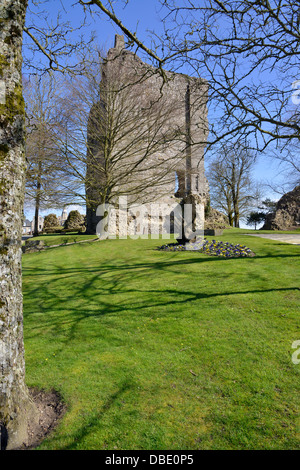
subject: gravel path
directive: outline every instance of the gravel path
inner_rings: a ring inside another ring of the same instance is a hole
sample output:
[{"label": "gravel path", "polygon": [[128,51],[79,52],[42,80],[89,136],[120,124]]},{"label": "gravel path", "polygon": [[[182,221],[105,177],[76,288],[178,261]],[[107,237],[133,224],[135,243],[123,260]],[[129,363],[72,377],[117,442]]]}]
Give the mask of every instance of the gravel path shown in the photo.
[{"label": "gravel path", "polygon": [[278,241],[287,243],[292,244],[300,245],[300,233],[290,234],[275,234],[277,233],[271,234],[255,234],[247,233],[246,235],[254,236]]}]

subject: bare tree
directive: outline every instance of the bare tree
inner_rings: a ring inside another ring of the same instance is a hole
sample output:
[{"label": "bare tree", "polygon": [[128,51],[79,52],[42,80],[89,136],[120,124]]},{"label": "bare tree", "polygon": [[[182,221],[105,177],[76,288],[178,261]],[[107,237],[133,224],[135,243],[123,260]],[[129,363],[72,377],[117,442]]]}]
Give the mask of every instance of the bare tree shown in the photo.
[{"label": "bare tree", "polygon": [[240,218],[245,215],[249,207],[253,206],[253,200],[257,198],[255,191],[256,189],[251,177],[251,173],[256,159],[256,154],[245,146],[245,143],[239,141],[233,145],[223,144],[216,153],[209,166],[208,176],[210,183],[212,204],[226,213],[231,226],[239,227]]},{"label": "bare tree", "polygon": [[[23,316],[21,262],[21,244],[26,165],[25,156],[25,110],[22,92],[22,48],[24,28],[31,40],[48,59],[50,68],[66,69],[66,61],[62,66],[58,58],[63,60],[74,48],[74,43],[66,41],[66,31],[50,28],[44,35],[45,41],[42,45],[38,38],[38,28],[33,26],[25,28],[25,18],[27,7],[27,0],[4,0],[0,7],[1,30],[0,41],[0,120],[1,124],[0,135],[0,265],[0,368],[1,372],[0,389],[0,419],[1,449],[15,449],[29,442],[28,424],[35,422],[38,418],[37,410],[30,398],[25,382],[25,370],[23,336]],[[55,46],[50,55],[46,48],[51,44]]]},{"label": "bare tree", "polygon": [[[87,30],[88,20],[79,1],[75,1],[72,5],[65,6],[62,1],[58,4],[57,13],[53,13],[56,9],[56,5],[49,5],[48,0],[35,0],[31,2],[26,2],[26,23],[24,26],[24,37],[23,58],[24,68],[30,73],[41,76],[48,72],[57,72],[77,74],[82,72],[88,65],[88,58],[83,61],[74,60],[80,50],[83,52],[88,45],[92,44],[95,40],[95,33]],[[75,23],[74,19],[71,23],[68,16],[68,9],[76,10],[79,21]]]},{"label": "bare tree", "polygon": [[58,78],[51,75],[44,75],[40,77],[35,76],[26,82],[25,91],[24,95],[26,104],[27,125],[26,152],[27,167],[26,176],[26,190],[25,203],[30,206],[34,205],[35,210],[34,223],[34,234],[38,235],[38,222],[40,209],[54,208],[58,208],[70,203],[69,195],[65,190],[68,181],[70,183],[70,176],[66,169],[65,162],[60,152],[57,143],[57,130],[61,128],[61,117],[58,106],[59,99],[63,92],[60,88],[61,82]]},{"label": "bare tree", "polygon": [[[61,113],[64,117],[65,128],[61,135],[61,150],[69,166],[70,173],[86,191],[77,192],[73,197],[79,197],[87,206],[88,231],[95,233],[95,214],[97,206],[102,203],[117,204],[120,196],[127,196],[129,204],[152,202],[175,192],[175,171],[186,170],[187,147],[197,146],[191,139],[187,140],[186,103],[186,89],[196,87],[192,78],[189,86],[187,77],[176,77],[167,72],[168,81],[162,91],[163,79],[156,70],[126,52],[127,61],[116,49],[112,49],[108,58],[103,61],[99,54],[98,67],[90,70],[80,77],[70,80],[68,84],[69,95],[65,96],[61,104]],[[192,95],[190,106],[193,113],[201,116],[197,122],[198,133],[206,129],[205,96],[207,88],[205,84]],[[183,93],[177,93],[180,86],[185,87]],[[171,87],[172,94],[167,94]],[[203,146],[198,152],[203,153]]]},{"label": "bare tree", "polygon": [[21,53],[22,41],[22,33],[25,19],[26,5],[24,1],[15,0],[6,2],[1,8],[1,33],[0,38],[1,64],[0,71],[5,90],[4,99],[0,105],[0,120],[1,124],[0,145],[0,205],[1,209],[0,232],[0,254],[1,258],[0,267],[0,280],[1,284],[0,299],[0,368],[1,372],[0,391],[0,413],[1,447],[16,448],[28,440],[27,429],[29,420],[35,419],[36,412],[26,389],[22,326],[21,250],[21,234],[24,194],[25,174],[24,129],[24,102],[22,96],[22,77],[21,73],[22,57]]},{"label": "bare tree", "polygon": [[268,179],[265,186],[272,190],[272,192],[281,196],[289,191],[293,189],[300,184],[300,163],[299,144],[292,142],[290,142],[282,148],[275,149],[272,153],[272,159],[278,163],[277,170],[277,176],[270,181]]},{"label": "bare tree", "polygon": [[[210,87],[210,96],[212,115],[210,126],[210,143],[213,144],[225,138],[235,140],[242,135],[251,140],[253,148],[263,150],[270,146],[292,142],[299,147],[300,132],[299,123],[299,35],[299,4],[293,0],[271,2],[267,0],[204,0],[200,3],[193,0],[184,0],[179,3],[175,0],[159,0],[164,24],[164,34],[151,36],[156,44],[151,48],[147,47],[134,32],[129,30],[116,15],[112,1],[89,0],[85,2],[81,1],[87,10],[101,12],[109,17],[126,35],[130,43],[148,55],[159,69],[179,69],[183,66],[188,67],[196,74],[208,80]],[[124,5],[128,4],[131,0],[124,0]]]},{"label": "bare tree", "polygon": [[[2,127],[0,137],[0,193],[1,215],[0,225],[1,241],[1,291],[0,296],[1,326],[1,367],[3,374],[0,386],[0,418],[2,435],[8,435],[8,448],[17,447],[28,439],[27,427],[31,406],[25,385],[22,331],[21,254],[20,248],[24,191],[25,164],[24,143],[24,107],[21,76],[23,28],[35,54],[47,59],[41,63],[40,71],[51,70],[80,70],[85,64],[67,60],[71,54],[89,40],[85,36],[79,38],[75,30],[76,41],[72,40],[74,27],[58,18],[56,24],[50,22],[47,12],[47,2],[36,1],[31,4],[38,7],[44,3],[45,8],[38,11],[37,20],[24,27],[27,0],[3,0],[0,10],[2,32],[0,38],[0,68],[1,90],[5,91],[4,101],[1,94],[0,117]],[[299,139],[299,124],[291,117],[283,118],[284,106],[275,111],[268,109],[260,91],[260,84],[254,88],[246,87],[236,73],[239,69],[237,57],[250,51],[257,52],[265,40],[271,40],[266,58],[271,57],[270,70],[287,67],[293,76],[292,67],[298,56],[299,27],[298,10],[292,1],[287,1],[283,8],[280,1],[274,11],[268,1],[252,2],[232,2],[208,1],[200,11],[206,15],[204,21],[188,22],[180,23],[175,36],[166,29],[166,36],[162,41],[168,54],[162,58],[149,48],[115,16],[112,1],[103,2],[96,0],[86,1],[80,0],[74,3],[74,7],[84,7],[84,13],[98,10],[115,22],[131,42],[151,57],[160,71],[163,83],[167,82],[167,75],[163,68],[177,57],[189,62],[196,72],[202,75],[203,66],[215,78],[214,95],[225,103],[224,120],[229,125],[225,135],[238,133],[243,128],[246,134],[251,129],[265,137],[269,135],[269,142],[278,138],[279,127],[281,139]],[[227,20],[233,24],[233,32],[227,39],[216,35],[220,15],[225,15]],[[274,90],[281,103],[286,103],[286,91],[272,88],[264,94],[271,104],[275,102],[270,96]],[[239,24],[244,24],[250,13],[249,34],[241,38],[242,44],[236,49],[239,39]],[[261,21],[257,30],[270,29],[270,35],[257,35],[250,26],[257,24],[253,16],[255,12]],[[220,81],[215,69],[206,60],[208,56],[220,63]],[[250,72],[257,69],[263,61],[258,52],[257,62],[250,65]],[[163,142],[162,133],[168,143],[169,136],[158,127],[159,142]],[[200,61],[192,55],[206,45]],[[258,97],[259,109],[252,107],[254,97]],[[190,0],[187,4],[190,11],[197,8]],[[69,142],[65,142],[66,155],[68,155]],[[264,123],[271,126],[271,131],[263,127]],[[218,54],[209,46],[221,49]],[[79,28],[85,25],[84,15]],[[32,19],[33,12],[29,12],[28,19]],[[28,66],[33,64],[25,57]],[[164,5],[169,6],[169,2],[165,0]],[[174,32],[179,25],[175,23]],[[181,31],[185,36],[180,38]],[[275,34],[271,32],[275,26]]]},{"label": "bare tree", "polygon": [[[25,183],[25,112],[22,91],[22,47],[24,30],[36,54],[40,53],[47,61],[41,61],[41,72],[47,70],[78,70],[78,64],[67,60],[71,53],[83,46],[88,41],[85,37],[75,40],[69,38],[75,30],[67,23],[62,23],[59,19],[56,25],[50,24],[46,9],[40,11],[39,20],[33,22],[25,27],[25,17],[28,4],[27,0],[4,0],[0,7],[1,30],[0,41],[0,119],[1,124],[0,141],[0,253],[1,257],[0,268],[1,291],[0,296],[0,367],[2,375],[0,383],[0,416],[1,448],[15,449],[28,442],[28,423],[36,418],[37,411],[30,399],[25,383],[25,371],[23,337],[21,257],[21,236]],[[34,64],[26,57],[27,66]],[[33,5],[38,5],[44,2],[35,1]],[[28,12],[28,18],[32,18],[32,13]],[[80,25],[84,25],[84,17]],[[35,61],[34,68],[38,68]]]},{"label": "bare tree", "polygon": [[160,43],[164,43],[164,61],[174,65],[174,59],[178,66],[184,63],[189,65],[195,72],[208,80],[210,84],[210,95],[215,111],[216,120],[211,127],[211,143],[228,135],[233,141],[240,134],[253,137],[253,146],[263,149],[273,143],[294,141],[299,143],[299,113],[296,98],[299,68],[299,4],[293,0],[268,2],[268,0],[253,1],[249,0],[205,0],[201,3],[190,0],[185,0],[179,4],[174,0],[161,0],[165,12],[165,35],[160,39]]}]

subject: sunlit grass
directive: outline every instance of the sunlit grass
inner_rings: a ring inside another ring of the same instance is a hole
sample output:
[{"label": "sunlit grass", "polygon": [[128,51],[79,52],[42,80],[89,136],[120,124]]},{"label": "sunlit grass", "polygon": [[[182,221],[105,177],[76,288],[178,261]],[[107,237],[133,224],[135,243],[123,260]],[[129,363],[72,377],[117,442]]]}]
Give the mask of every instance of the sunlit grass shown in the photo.
[{"label": "sunlit grass", "polygon": [[24,275],[25,339],[28,385],[59,391],[67,405],[67,412],[59,427],[40,447],[46,449],[292,449],[298,448],[297,430],[300,365],[292,364],[292,342],[299,339],[299,246],[245,236],[242,231],[226,231],[220,240],[246,245],[257,255],[253,258],[224,259],[191,252],[162,252],[155,250],[162,242],[158,240],[111,240],[73,245],[25,255],[23,259]]},{"label": "sunlit grass", "polygon": [[87,240],[94,240],[98,238],[97,235],[88,235],[84,233],[80,234],[77,233],[79,232],[73,232],[75,233],[70,232],[72,233],[60,234],[51,234],[39,235],[38,237],[34,237],[34,240],[42,240],[46,246],[50,246],[61,245],[69,243],[76,243],[81,242]]}]

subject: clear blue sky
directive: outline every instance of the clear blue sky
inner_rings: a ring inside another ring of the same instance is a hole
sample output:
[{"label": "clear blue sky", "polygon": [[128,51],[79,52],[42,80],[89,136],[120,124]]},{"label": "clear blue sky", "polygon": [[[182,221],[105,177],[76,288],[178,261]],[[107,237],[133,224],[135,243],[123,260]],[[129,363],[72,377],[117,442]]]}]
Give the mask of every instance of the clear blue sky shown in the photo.
[{"label": "clear blue sky", "polygon": [[[155,31],[158,35],[162,30],[162,23],[159,16],[160,6],[158,0],[130,0],[126,8],[122,0],[117,0],[114,4],[115,11],[117,15],[130,30],[136,31],[139,37],[150,45],[150,36],[147,31]],[[82,6],[77,4],[74,0],[48,0],[45,4],[44,8],[51,16],[54,19],[59,11],[63,20],[67,20],[73,25],[77,26],[81,24],[84,16]],[[91,10],[101,14],[93,17],[89,16],[87,21],[91,26],[84,31],[92,30],[97,33],[99,44],[108,47],[113,47],[114,39],[114,34],[122,34],[119,28],[111,23],[98,7],[93,6]],[[26,18],[28,26],[32,21],[32,17],[30,11],[35,12],[42,10],[41,6],[37,7],[33,5],[31,0],[29,0],[30,8]]]},{"label": "clear blue sky", "polygon": [[[138,37],[148,45],[151,46],[150,31],[154,31],[159,36],[163,30],[162,23],[160,19],[161,15],[159,2],[156,0],[130,0],[128,5],[124,9],[124,3],[119,0],[114,4],[117,15],[128,28],[137,32]],[[106,50],[113,46],[115,34],[120,34],[121,32],[117,26],[112,24],[101,12],[101,16],[95,16],[94,19],[88,16],[89,27],[85,29],[86,34],[90,31],[95,31],[97,35],[98,43]],[[77,26],[82,22],[83,16],[83,8],[79,5],[74,5],[74,0],[50,0],[45,3],[44,9],[49,12],[54,19],[58,12],[61,12],[63,20],[67,19],[71,24]],[[271,180],[275,178],[278,173],[277,165],[271,162],[269,158],[262,156],[258,161],[255,169],[254,176],[258,181]],[[27,26],[33,21],[37,24],[37,20],[29,13],[27,16]],[[271,192],[266,192],[266,196],[278,200],[278,196]],[[30,209],[24,212],[28,218],[32,217],[33,213]],[[36,7],[31,4],[32,11],[36,11]],[[99,12],[98,8],[94,6],[93,10]]]}]

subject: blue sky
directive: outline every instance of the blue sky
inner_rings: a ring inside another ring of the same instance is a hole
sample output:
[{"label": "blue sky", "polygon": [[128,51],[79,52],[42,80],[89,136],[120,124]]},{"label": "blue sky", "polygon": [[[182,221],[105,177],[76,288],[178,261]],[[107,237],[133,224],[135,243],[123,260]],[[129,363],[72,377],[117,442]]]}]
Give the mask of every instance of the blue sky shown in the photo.
[{"label": "blue sky", "polygon": [[[159,10],[160,6],[157,0],[130,0],[129,4],[124,9],[124,3],[119,0],[114,3],[117,15],[128,28],[137,32],[138,37],[148,45],[151,46],[150,31],[154,31],[159,36],[163,30]],[[114,25],[102,14],[94,18],[88,17],[89,27],[84,31],[95,31],[97,35],[98,43],[106,50],[113,46],[114,42],[114,36],[121,33],[118,27]],[[54,19],[59,11],[61,11],[63,20],[67,19],[72,25],[78,25],[82,22],[83,16],[83,10],[81,6],[75,5],[73,0],[50,0],[45,3],[44,7]],[[279,171],[277,165],[265,156],[261,156],[258,160],[255,168],[254,175],[255,179],[259,181],[275,179]],[[31,219],[33,215],[33,210],[26,209],[25,212],[27,218]],[[266,196],[275,199],[279,197],[270,191],[266,191]],[[33,18],[30,13],[27,16],[27,25],[29,25]],[[93,7],[95,11],[99,12],[98,7]],[[31,5],[34,12],[36,7]],[[54,211],[53,212],[60,213],[60,211]],[[181,70],[183,73],[188,71]],[[38,21],[35,18],[34,22]],[[49,211],[44,212],[49,214]]]},{"label": "blue sky", "polygon": [[[117,0],[114,5],[116,14],[129,29],[136,31],[139,37],[150,45],[150,36],[147,31],[154,30],[158,35],[162,30],[162,24],[158,15],[159,7],[157,0],[130,0],[129,4],[125,7],[123,1]],[[43,9],[49,13],[54,20],[58,12],[60,12],[63,20],[68,20],[71,24],[76,26],[82,23],[84,15],[82,6],[77,4],[72,0],[47,0]],[[114,35],[121,33],[119,28],[111,23],[107,17],[101,12],[100,16],[88,17],[87,22],[91,25],[84,31],[95,31],[100,45],[108,47],[113,47],[114,41]],[[35,12],[40,11],[41,7],[36,7],[29,1],[30,8],[26,18],[28,26],[32,18],[30,11]],[[92,11],[100,13],[100,9],[94,6]]]}]

